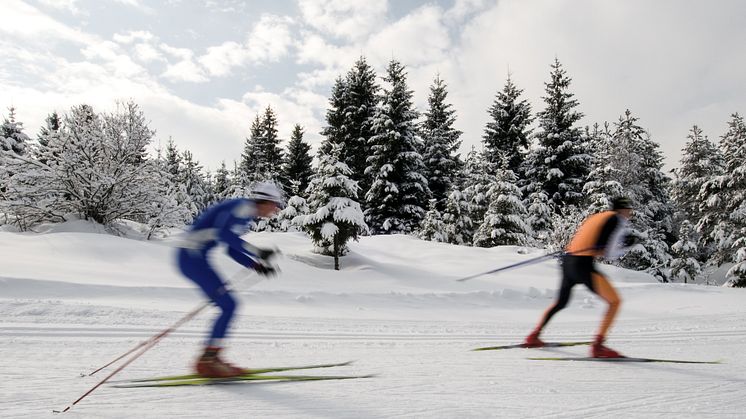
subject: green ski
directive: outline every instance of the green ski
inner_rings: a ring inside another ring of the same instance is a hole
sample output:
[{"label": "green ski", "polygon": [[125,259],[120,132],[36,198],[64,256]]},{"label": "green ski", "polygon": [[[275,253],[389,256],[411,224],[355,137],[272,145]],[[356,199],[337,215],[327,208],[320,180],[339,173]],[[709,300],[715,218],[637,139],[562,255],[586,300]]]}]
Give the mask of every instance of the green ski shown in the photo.
[{"label": "green ski", "polygon": [[582,357],[530,357],[529,360],[544,361],[585,361],[608,362],[613,362],[622,363],[626,362],[639,363],[669,363],[692,364],[719,364],[723,362],[719,360],[715,361],[697,361],[668,359],[662,359],[638,357],[605,358]]},{"label": "green ski", "polygon": [[[281,367],[255,368],[249,368],[250,373],[249,375],[261,374],[275,372],[282,372],[296,370],[327,368],[351,365],[354,361],[349,361],[345,362],[339,363],[319,364],[301,366]],[[157,377],[116,381],[119,383],[127,382],[131,383],[161,381],[171,381],[197,379],[202,377],[196,374],[188,374],[184,375],[164,376]]]},{"label": "green ski", "polygon": [[[561,347],[566,347],[584,345],[589,345],[593,342],[587,341],[571,341],[567,342],[547,342],[541,347],[533,347],[536,349],[546,348]],[[521,343],[522,344],[516,344],[497,346],[483,347],[472,349],[472,351],[502,350],[505,349],[528,348],[525,344]]]},{"label": "green ski", "polygon": [[197,378],[181,380],[170,380],[154,382],[134,382],[117,384],[112,387],[119,388],[161,387],[199,386],[206,385],[226,385],[256,382],[295,382],[314,381],[337,380],[371,378],[376,375],[343,375],[331,376],[293,375],[246,375],[244,376],[229,378]]}]

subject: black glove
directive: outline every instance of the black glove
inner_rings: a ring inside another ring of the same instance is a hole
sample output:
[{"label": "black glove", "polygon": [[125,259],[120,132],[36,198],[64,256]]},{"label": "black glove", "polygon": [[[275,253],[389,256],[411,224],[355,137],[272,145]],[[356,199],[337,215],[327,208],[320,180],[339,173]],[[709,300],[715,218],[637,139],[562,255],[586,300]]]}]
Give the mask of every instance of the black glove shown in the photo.
[{"label": "black glove", "polygon": [[266,265],[261,263],[257,263],[254,267],[254,270],[259,274],[266,277],[273,276],[277,275],[276,274],[276,270],[274,267]]},{"label": "black glove", "polygon": [[276,249],[270,249],[272,248],[267,249],[263,248],[257,248],[257,254],[256,256],[262,260],[267,261],[276,256],[278,252]]},{"label": "black glove", "polygon": [[635,235],[627,234],[623,241],[623,246],[626,247],[630,247],[634,245],[638,242],[638,238]]}]

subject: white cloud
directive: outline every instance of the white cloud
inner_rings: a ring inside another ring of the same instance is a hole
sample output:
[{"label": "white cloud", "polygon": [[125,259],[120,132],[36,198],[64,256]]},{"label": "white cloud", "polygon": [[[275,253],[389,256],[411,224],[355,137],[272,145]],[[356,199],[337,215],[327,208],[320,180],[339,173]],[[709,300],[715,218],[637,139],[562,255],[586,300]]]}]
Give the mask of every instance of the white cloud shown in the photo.
[{"label": "white cloud", "polygon": [[425,6],[416,10],[371,36],[365,51],[374,59],[380,61],[389,60],[393,57],[403,61],[406,65],[415,66],[430,62],[436,62],[444,59],[447,52],[451,47],[450,37],[447,29],[442,21],[443,11],[437,6]]},{"label": "white cloud", "polygon": [[383,25],[388,8],[388,1],[384,0],[375,1],[363,0],[300,0],[298,4],[305,22],[312,27],[326,34],[351,40],[359,40]]},{"label": "white cloud", "polygon": [[80,14],[80,9],[77,8],[76,4],[79,0],[39,0],[42,5],[46,7],[49,7],[60,10],[66,10],[75,15]]},{"label": "white cloud", "polygon": [[293,41],[290,29],[292,22],[290,18],[271,15],[263,15],[258,22],[247,36],[246,41],[242,44],[230,41],[207,49],[207,53],[198,58],[198,62],[207,69],[212,76],[225,76],[231,73],[233,68],[245,65],[258,65],[266,63],[276,62],[288,54]]},{"label": "white cloud", "polygon": [[148,31],[130,31],[124,34],[118,33],[113,35],[113,40],[121,44],[130,44],[134,42],[139,41],[149,42],[154,41],[156,37],[152,33]]},{"label": "white cloud", "polygon": [[135,45],[134,50],[135,57],[139,60],[145,63],[148,63],[156,61],[166,61],[161,52],[156,49],[153,45],[146,43],[139,43]]},{"label": "white cloud", "polygon": [[23,38],[24,42],[39,44],[61,41],[71,41],[77,43],[89,43],[95,38],[76,29],[71,28],[44,14],[37,9],[21,1],[15,0],[8,0],[3,2],[2,7],[3,16],[0,28],[0,33],[5,33],[11,36]]}]

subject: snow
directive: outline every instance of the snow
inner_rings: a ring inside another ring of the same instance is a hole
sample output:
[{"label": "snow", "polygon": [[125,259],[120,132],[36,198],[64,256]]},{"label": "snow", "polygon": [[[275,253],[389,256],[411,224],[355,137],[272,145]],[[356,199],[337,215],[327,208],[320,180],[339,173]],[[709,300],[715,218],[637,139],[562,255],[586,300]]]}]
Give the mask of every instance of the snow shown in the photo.
[{"label": "snow", "polygon": [[[540,256],[541,250],[519,247],[475,248],[428,242],[402,235],[364,237],[352,243],[339,271],[334,271],[332,258],[313,253],[311,241],[302,233],[254,233],[245,237],[255,245],[276,245],[284,252],[278,279],[261,281],[219,253],[213,259],[218,269],[240,289],[240,313],[227,346],[227,359],[249,367],[288,365],[356,360],[353,365],[309,374],[379,374],[363,380],[159,389],[100,388],[65,415],[83,418],[204,417],[342,418],[425,417],[742,417],[746,409],[746,309],[743,304],[746,290],[681,284],[658,284],[648,275],[607,266],[602,267],[624,298],[619,318],[609,338],[609,345],[628,355],[699,360],[724,359],[722,365],[555,363],[526,360],[530,356],[586,355],[587,348],[469,352],[474,347],[520,342],[551,302],[558,285],[558,264],[551,260],[501,274],[456,283],[457,278]],[[87,223],[75,221],[36,233],[0,232],[0,254],[4,255],[0,287],[0,372],[0,406],[4,417],[39,418],[69,404],[105,376],[81,377],[174,322],[203,301],[198,291],[174,269],[174,250],[165,242],[148,242],[108,235]],[[202,313],[134,362],[116,378],[121,379],[188,372],[215,311]],[[548,341],[590,339],[606,305],[582,287],[577,287],[569,307],[555,317],[544,334]]]}]

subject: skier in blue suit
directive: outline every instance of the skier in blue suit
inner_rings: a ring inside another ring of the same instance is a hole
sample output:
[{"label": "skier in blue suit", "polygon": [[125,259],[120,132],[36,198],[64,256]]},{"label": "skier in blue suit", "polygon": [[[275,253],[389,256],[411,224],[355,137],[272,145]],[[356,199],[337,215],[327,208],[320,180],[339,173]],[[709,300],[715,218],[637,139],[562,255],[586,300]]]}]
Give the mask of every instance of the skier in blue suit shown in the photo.
[{"label": "skier in blue suit", "polygon": [[254,186],[249,197],[226,200],[207,209],[194,222],[186,238],[186,243],[178,252],[178,264],[182,273],[197,284],[211,301],[221,309],[221,313],[215,321],[204,351],[196,365],[196,371],[200,376],[218,378],[239,376],[247,371],[222,360],[219,355],[230,322],[234,314],[237,304],[229,289],[212,267],[208,260],[208,252],[220,244],[227,244],[227,252],[230,257],[240,264],[264,276],[275,275],[275,268],[268,262],[275,255],[275,250],[258,248],[242,240],[240,236],[248,231],[250,223],[260,217],[271,217],[283,204],[282,192],[272,183],[261,183]]}]

